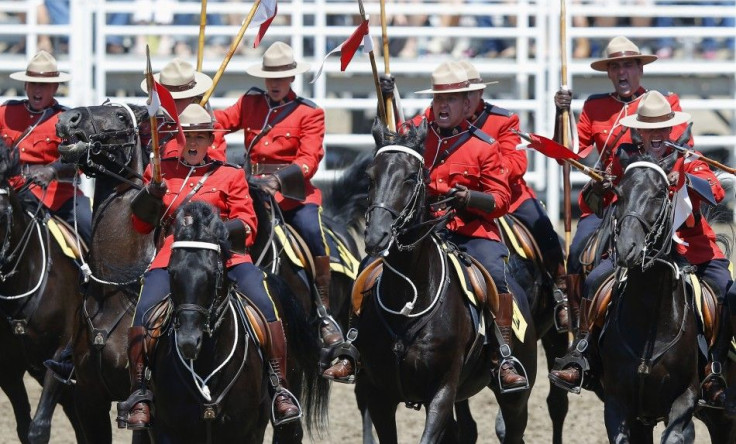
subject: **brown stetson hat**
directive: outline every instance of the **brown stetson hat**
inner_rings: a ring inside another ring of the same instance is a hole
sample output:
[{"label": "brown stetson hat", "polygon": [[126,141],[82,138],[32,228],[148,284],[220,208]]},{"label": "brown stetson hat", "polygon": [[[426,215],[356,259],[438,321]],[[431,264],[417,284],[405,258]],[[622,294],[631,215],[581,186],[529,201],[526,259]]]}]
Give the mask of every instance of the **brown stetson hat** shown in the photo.
[{"label": "brown stetson hat", "polygon": [[657,60],[657,56],[653,55],[646,55],[642,54],[637,46],[627,38],[622,36],[617,36],[610,41],[605,51],[606,57],[595,61],[590,64],[591,68],[597,71],[608,72],[608,65],[610,62],[628,59],[636,59],[640,60],[642,65],[648,64]]},{"label": "brown stetson hat", "polygon": [[637,114],[625,117],[620,121],[621,125],[631,128],[642,129],[652,129],[672,127],[689,121],[691,117],[688,113],[673,111],[668,101],[659,91],[654,90],[646,92],[641,98],[638,105]]},{"label": "brown stetson hat", "polygon": [[29,62],[25,71],[16,72],[10,74],[10,78],[24,82],[41,83],[59,83],[71,80],[71,76],[67,73],[59,72],[56,59],[49,53],[41,49]]},{"label": "brown stetson hat", "polygon": [[246,72],[252,76],[262,78],[285,78],[306,72],[311,68],[309,64],[295,61],[294,57],[293,50],[288,44],[278,41],[272,44],[263,54],[263,59],[261,64],[252,65],[246,68]]}]

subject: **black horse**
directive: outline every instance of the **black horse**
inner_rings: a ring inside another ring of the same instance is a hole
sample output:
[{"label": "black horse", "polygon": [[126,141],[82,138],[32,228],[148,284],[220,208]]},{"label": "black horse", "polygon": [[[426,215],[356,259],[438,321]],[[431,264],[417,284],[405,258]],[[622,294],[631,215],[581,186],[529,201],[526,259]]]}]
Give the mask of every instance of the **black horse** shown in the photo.
[{"label": "black horse", "polygon": [[692,442],[694,438],[692,420],[699,391],[697,328],[692,301],[687,294],[681,272],[672,256],[673,206],[677,205],[676,193],[671,192],[665,171],[671,171],[677,157],[671,155],[658,164],[649,156],[621,158],[625,172],[616,190],[618,198],[613,215],[613,237],[616,284],[599,348],[601,359],[606,428],[610,442],[652,442],[653,425],[663,420],[667,425],[662,437],[662,443]]},{"label": "black horse", "polygon": [[[65,254],[60,245],[51,235],[47,211],[37,203],[31,208],[22,203],[19,195],[9,181],[20,174],[19,152],[0,143],[0,313],[5,320],[0,327],[0,352],[4,358],[0,369],[0,386],[11,402],[17,423],[16,430],[21,442],[48,442],[54,408],[57,402],[61,403],[75,430],[78,440],[81,436],[73,403],[72,392],[53,377],[43,365],[43,361],[59,354],[71,337],[74,317],[81,300],[79,267],[74,260]],[[26,370],[44,387],[32,423],[30,415],[30,407],[23,379]]]},{"label": "black horse", "polygon": [[[268,378],[254,330],[250,328],[241,300],[234,287],[227,282],[223,270],[229,247],[226,229],[216,210],[206,203],[195,202],[184,205],[177,213],[171,259],[168,269],[171,279],[171,309],[173,313],[168,328],[159,341],[153,362],[154,422],[151,434],[156,442],[261,442],[270,416],[270,397],[267,392]],[[308,425],[325,426],[318,420],[325,419],[329,387],[318,371],[319,344],[316,331],[308,326],[306,315],[286,285],[271,274],[269,278],[269,287],[280,304],[279,312],[283,314],[288,336],[293,342],[290,368],[306,383],[301,398],[309,401],[305,408]],[[301,434],[282,436],[277,429],[278,442],[301,442]],[[317,395],[304,397],[310,393]]]},{"label": "black horse", "polygon": [[[504,442],[522,442],[527,420],[529,389],[501,394],[492,376],[495,341],[486,344],[476,327],[480,321],[491,325],[489,309],[480,307],[475,318],[453,269],[433,228],[445,222],[429,220],[426,203],[425,171],[422,155],[426,127],[409,127],[404,135],[394,135],[379,123],[374,130],[378,151],[367,172],[371,182],[365,242],[368,255],[383,255],[384,272],[376,285],[363,301],[359,321],[358,347],[361,352],[362,369],[357,378],[356,395],[360,409],[369,412],[381,442],[397,442],[397,432],[394,414],[397,405],[402,402],[417,408],[425,405],[427,417],[421,443],[456,442],[462,434],[453,421],[453,407],[456,402],[466,399],[490,385],[496,393],[506,425]],[[528,324],[524,342],[514,339],[514,353],[529,372],[529,382],[533,385],[536,368],[536,337],[529,313],[525,313]],[[379,149],[390,144],[395,148]]]},{"label": "black horse", "polygon": [[140,281],[155,252],[153,235],[141,235],[132,227],[130,203],[142,185],[142,175],[148,160],[147,144],[150,139],[150,128],[147,110],[141,106],[115,105],[98,106],[74,108],[61,114],[56,127],[57,133],[65,142],[59,149],[64,161],[78,165],[85,173],[96,178],[92,227],[93,232],[87,265],[88,285],[75,327],[73,353],[77,381],[76,390],[76,405],[83,418],[84,435],[88,442],[111,443],[112,433],[109,412],[112,401],[126,399],[131,391],[127,367],[127,329],[131,324],[141,285]]}]

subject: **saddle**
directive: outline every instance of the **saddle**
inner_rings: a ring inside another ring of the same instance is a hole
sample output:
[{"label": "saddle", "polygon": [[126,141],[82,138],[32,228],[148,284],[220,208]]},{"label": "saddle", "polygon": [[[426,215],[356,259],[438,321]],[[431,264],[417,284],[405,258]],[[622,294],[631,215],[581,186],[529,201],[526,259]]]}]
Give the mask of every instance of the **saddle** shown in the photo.
[{"label": "saddle", "polygon": [[77,260],[87,255],[89,248],[83,239],[81,239],[72,227],[65,221],[56,216],[52,216],[47,223],[49,230],[61,248],[65,255],[73,259]]},{"label": "saddle", "polygon": [[510,251],[514,251],[522,258],[536,262],[542,270],[545,268],[540,248],[529,229],[517,218],[511,214],[507,214],[502,217],[497,219],[503,241],[506,246]]},{"label": "saddle", "polygon": [[[695,307],[702,326],[703,333],[710,348],[713,345],[718,334],[719,323],[717,305],[717,298],[715,293],[706,282],[700,280],[693,273],[685,273],[685,281],[689,284],[685,287],[689,290],[695,303]],[[611,300],[613,288],[615,284],[615,275],[608,276],[596,291],[591,304],[587,319],[589,320],[589,329],[594,325],[600,328],[603,327],[608,306]]]}]

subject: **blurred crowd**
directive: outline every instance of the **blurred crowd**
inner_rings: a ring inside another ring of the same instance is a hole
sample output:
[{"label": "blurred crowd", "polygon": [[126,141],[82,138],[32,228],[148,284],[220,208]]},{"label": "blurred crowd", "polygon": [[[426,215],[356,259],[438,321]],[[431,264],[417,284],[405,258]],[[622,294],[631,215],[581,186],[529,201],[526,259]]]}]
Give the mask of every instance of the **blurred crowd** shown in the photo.
[{"label": "blurred crowd", "polygon": [[[513,29],[509,29],[509,38],[481,38],[436,36],[426,37],[394,37],[390,39],[390,52],[393,57],[408,58],[436,54],[450,54],[454,57],[512,58],[517,54]],[[697,37],[665,35],[657,38],[643,39],[636,41],[646,52],[656,54],[660,59],[675,58],[695,58],[712,59],[733,57],[734,38]],[[177,13],[179,3],[200,3],[200,0],[105,0],[109,3],[134,2],[134,13],[108,12],[106,20],[109,25],[199,26],[199,14]],[[633,15],[629,17],[573,15],[569,26],[578,27],[685,27],[689,26],[735,28],[734,17],[650,17]],[[144,54],[146,45],[150,46],[156,55],[188,57],[197,51],[197,36],[159,35],[107,35],[106,50],[109,54]],[[396,14],[388,16],[389,26],[484,28],[515,28],[517,17],[509,14],[489,15],[467,15]],[[69,24],[69,0],[43,0],[37,11],[39,24]],[[736,7],[736,0],[614,0],[623,6],[629,6],[634,10],[645,7],[694,4]],[[580,59],[598,57],[604,49],[606,38],[581,38],[575,38],[571,56]],[[208,14],[207,27],[228,26],[240,26],[247,12],[247,7],[233,7],[233,14]],[[204,55],[219,57],[225,55],[230,43],[231,35],[208,36]],[[38,42],[39,49],[60,53],[68,51],[68,41],[65,37],[40,35]],[[462,11],[464,6],[471,9],[474,4],[483,4],[486,0],[437,0],[446,4],[448,11]],[[356,16],[328,15],[327,25],[351,26],[359,23]],[[0,52],[25,52],[25,39],[0,42]],[[611,0],[568,0],[574,4],[611,7]],[[21,14],[7,15],[0,18],[0,23],[22,23],[25,19]],[[288,24],[289,17],[283,14],[277,17],[275,24]],[[420,5],[423,0],[393,0],[399,3]],[[209,3],[240,3],[244,0],[209,0]],[[328,39],[328,50],[340,43],[334,39]],[[241,45],[240,51],[259,52],[246,45]],[[304,43],[308,53],[314,42],[307,39]],[[501,0],[510,5],[517,4],[516,0]],[[311,18],[305,17],[306,24]]]}]

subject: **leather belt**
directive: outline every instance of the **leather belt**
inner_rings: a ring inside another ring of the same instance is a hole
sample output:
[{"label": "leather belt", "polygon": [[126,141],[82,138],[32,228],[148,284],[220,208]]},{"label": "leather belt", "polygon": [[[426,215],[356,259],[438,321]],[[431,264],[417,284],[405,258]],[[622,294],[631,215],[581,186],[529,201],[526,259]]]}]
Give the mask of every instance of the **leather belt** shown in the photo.
[{"label": "leather belt", "polygon": [[261,163],[252,163],[251,165],[252,169],[251,170],[253,175],[258,175],[273,174],[278,171],[290,165],[291,164]]}]

